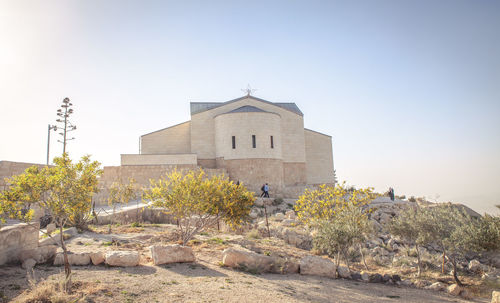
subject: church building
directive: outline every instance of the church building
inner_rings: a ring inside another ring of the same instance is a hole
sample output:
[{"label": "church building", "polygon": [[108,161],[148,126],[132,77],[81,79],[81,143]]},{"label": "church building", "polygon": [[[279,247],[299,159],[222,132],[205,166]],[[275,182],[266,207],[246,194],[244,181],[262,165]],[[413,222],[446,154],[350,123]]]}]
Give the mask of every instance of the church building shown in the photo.
[{"label": "church building", "polygon": [[134,165],[181,165],[188,164],[206,168],[224,169],[230,179],[244,184],[252,191],[259,192],[263,183],[269,183],[271,195],[285,197],[296,197],[308,186],[334,183],[334,172],[331,136],[304,128],[304,115],[295,103],[276,103],[265,100],[249,95],[225,102],[190,102],[191,120],[140,136],[140,154],[132,155],[121,155],[121,166]]}]

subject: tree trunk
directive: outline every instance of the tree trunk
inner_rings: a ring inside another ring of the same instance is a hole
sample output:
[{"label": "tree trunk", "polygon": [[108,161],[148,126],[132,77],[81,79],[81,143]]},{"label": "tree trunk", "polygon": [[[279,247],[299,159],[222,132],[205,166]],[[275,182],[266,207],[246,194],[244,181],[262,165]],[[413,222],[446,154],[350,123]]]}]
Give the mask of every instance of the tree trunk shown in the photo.
[{"label": "tree trunk", "polygon": [[455,281],[457,284],[458,285],[462,287],[463,285],[459,279],[457,273],[457,269],[456,260],[454,256],[451,258],[449,258],[453,266],[453,277]]},{"label": "tree trunk", "polygon": [[64,261],[65,275],[65,279],[64,288],[65,292],[70,293],[71,293],[71,269],[68,258],[68,252],[64,241],[63,228],[63,224],[59,224],[60,232],[60,236],[61,246],[63,250]]},{"label": "tree trunk", "polygon": [[420,255],[419,248],[418,244],[415,244],[417,254],[418,270],[418,276],[420,277],[421,275],[422,267]]},{"label": "tree trunk", "polygon": [[346,265],[350,273],[350,267],[347,255],[343,249],[342,252],[342,253],[344,257]]},{"label": "tree trunk", "polygon": [[441,271],[443,275],[445,272],[445,256],[446,256],[444,248],[443,247],[442,262],[442,269]]},{"label": "tree trunk", "polygon": [[268,234],[269,239],[271,236],[269,226],[268,220],[267,209],[266,205],[264,203],[264,208],[266,220],[266,223]]},{"label": "tree trunk", "polygon": [[368,270],[368,267],[363,253],[361,244],[359,244],[360,254],[361,254],[363,263],[366,270]]}]

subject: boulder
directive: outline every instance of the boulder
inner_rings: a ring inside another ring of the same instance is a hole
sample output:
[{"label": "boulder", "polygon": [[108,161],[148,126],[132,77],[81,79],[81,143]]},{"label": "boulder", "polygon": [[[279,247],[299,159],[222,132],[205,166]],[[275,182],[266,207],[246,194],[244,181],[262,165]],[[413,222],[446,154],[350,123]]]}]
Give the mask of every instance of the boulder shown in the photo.
[{"label": "boulder", "polygon": [[424,287],[424,289],[439,291],[445,290],[447,287],[447,285],[441,282],[436,282],[428,286]]},{"label": "boulder", "polygon": [[369,282],[374,283],[381,283],[383,280],[382,275],[381,275],[377,273],[370,275],[369,278]]},{"label": "boulder", "polygon": [[193,262],[195,261],[195,257],[191,248],[186,246],[182,246],[177,244],[175,245],[169,245],[165,246],[157,245],[150,246],[151,256],[152,254],[153,261],[155,265],[172,263]]},{"label": "boulder", "polygon": [[119,266],[126,267],[137,266],[139,263],[140,257],[138,252],[136,251],[110,251],[105,253],[105,263],[111,266]]},{"label": "boulder", "polygon": [[46,232],[49,234],[53,233],[56,229],[56,225],[53,223],[49,223],[51,224],[48,224],[46,228]]},{"label": "boulder", "polygon": [[289,219],[295,220],[296,218],[296,214],[294,210],[289,210],[285,212],[285,216]]},{"label": "boulder", "polygon": [[37,263],[41,264],[51,260],[55,255],[57,250],[57,246],[53,245],[48,245],[44,246],[41,246],[34,249],[25,250],[21,251],[20,255],[19,256],[20,261],[23,262],[28,259],[34,259]]},{"label": "boulder", "polygon": [[337,266],[337,272],[340,278],[349,279],[351,278],[351,273],[349,269],[347,267],[343,266],[339,266],[338,268]]},{"label": "boulder", "polygon": [[22,263],[22,268],[27,270],[31,270],[36,264],[37,262],[33,259],[28,259],[23,262]]},{"label": "boulder", "polygon": [[306,256],[301,259],[300,264],[300,274],[305,275],[326,276],[324,277],[336,278],[336,267],[335,263],[328,259],[317,256]]},{"label": "boulder", "polygon": [[494,291],[493,290],[492,295],[491,303],[500,303],[500,291]]},{"label": "boulder", "polygon": [[391,279],[395,282],[401,282],[402,280],[400,276],[396,274],[392,275]]},{"label": "boulder", "polygon": [[[90,263],[90,255],[87,253],[68,253],[68,261],[70,265],[81,266],[89,265]],[[62,253],[58,253],[55,257],[53,265],[57,266],[64,265],[64,254]]]},{"label": "boulder", "polygon": [[285,219],[282,221],[282,225],[284,226],[288,226],[289,227],[295,225],[296,221],[293,219]]},{"label": "boulder", "polygon": [[262,199],[257,199],[254,201],[254,205],[259,207],[263,207],[264,205],[264,200]]},{"label": "boulder", "polygon": [[452,295],[455,296],[461,295],[460,294],[461,290],[462,290],[460,286],[456,284],[453,284],[447,287],[447,292]]},{"label": "boulder", "polygon": [[351,275],[351,279],[356,280],[362,280],[362,277],[360,273],[358,272],[352,272]]},{"label": "boulder", "polygon": [[369,275],[369,274],[365,272],[361,272],[361,280],[366,281],[364,282],[368,282],[370,280]]},{"label": "boulder", "polygon": [[90,258],[93,265],[98,265],[105,262],[105,256],[104,252],[92,252],[94,253],[90,253]]},{"label": "boulder", "polygon": [[273,258],[269,256],[263,255],[248,251],[239,250],[232,248],[228,248],[223,251],[223,261],[224,266],[235,268],[240,268],[252,272],[270,272],[273,270],[274,262]]},{"label": "boulder", "polygon": [[478,261],[479,260],[474,259],[470,261],[468,265],[468,270],[472,272],[478,273],[482,271],[486,271],[486,270],[485,266]]}]

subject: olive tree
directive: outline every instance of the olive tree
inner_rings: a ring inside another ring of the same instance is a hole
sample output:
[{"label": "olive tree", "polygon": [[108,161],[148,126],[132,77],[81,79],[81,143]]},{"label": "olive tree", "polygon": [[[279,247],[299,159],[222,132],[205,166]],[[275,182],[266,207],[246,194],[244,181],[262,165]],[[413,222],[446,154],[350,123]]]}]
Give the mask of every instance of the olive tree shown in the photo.
[{"label": "olive tree", "polygon": [[[327,253],[331,257],[335,257],[338,266],[340,260],[339,256],[342,255],[349,270],[350,268],[347,253],[350,248],[365,241],[367,237],[372,231],[372,226],[366,213],[361,207],[349,204],[338,210],[329,220],[320,220],[316,226],[317,230],[313,240],[315,248]],[[364,261],[364,256],[360,250]],[[364,263],[366,268],[366,261]]]},{"label": "olive tree", "polygon": [[34,166],[27,169],[24,173],[7,179],[10,188],[0,194],[0,211],[4,216],[30,222],[34,212],[30,210],[25,212],[21,209],[26,209],[35,204],[50,214],[55,222],[59,227],[59,242],[63,250],[66,280],[64,288],[68,293],[71,289],[71,269],[68,259],[68,254],[63,235],[63,228],[83,213],[90,213],[93,194],[97,192],[98,177],[102,172],[99,162],[90,160],[90,156],[84,156],[78,163],[73,163],[66,153],[61,157],[54,159],[55,166],[41,168]]},{"label": "olive tree", "polygon": [[361,245],[371,233],[373,229],[368,217],[368,210],[363,207],[377,196],[371,188],[358,189],[346,186],[346,182],[333,186],[320,185],[319,188],[313,190],[307,189],[299,198],[294,207],[299,220],[303,223],[317,231],[314,241],[316,247],[331,256],[336,255],[336,262],[339,263],[341,254],[344,258],[349,268],[349,262],[347,256],[348,249],[358,244],[366,268],[366,264],[362,250]]},{"label": "olive tree", "polygon": [[166,213],[171,214],[179,223],[180,235],[184,245],[198,233],[215,224],[220,220],[231,226],[237,226],[247,219],[255,199],[252,193],[247,190],[243,184],[237,185],[222,175],[206,176],[205,171],[201,169],[196,171],[192,170],[185,172],[175,170],[159,180],[150,180],[150,188],[144,191],[143,200],[151,202],[151,206],[164,208]]}]

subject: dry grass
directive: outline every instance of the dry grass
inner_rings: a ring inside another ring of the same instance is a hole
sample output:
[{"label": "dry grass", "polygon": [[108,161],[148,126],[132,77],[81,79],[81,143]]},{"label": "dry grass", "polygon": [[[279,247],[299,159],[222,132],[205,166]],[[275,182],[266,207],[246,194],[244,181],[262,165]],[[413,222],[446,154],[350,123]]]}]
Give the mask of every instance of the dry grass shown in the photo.
[{"label": "dry grass", "polygon": [[43,281],[31,288],[26,290],[17,298],[15,302],[24,303],[52,303],[75,302],[79,301],[79,300],[93,297],[97,297],[105,290],[99,283],[93,282],[81,282],[79,281],[73,282],[71,293],[64,293],[62,289],[62,281]]}]

